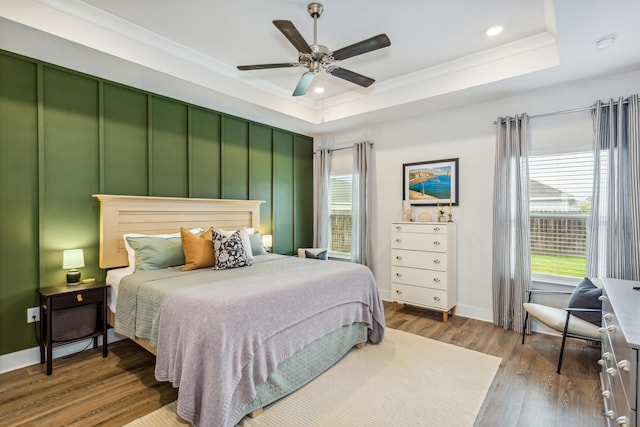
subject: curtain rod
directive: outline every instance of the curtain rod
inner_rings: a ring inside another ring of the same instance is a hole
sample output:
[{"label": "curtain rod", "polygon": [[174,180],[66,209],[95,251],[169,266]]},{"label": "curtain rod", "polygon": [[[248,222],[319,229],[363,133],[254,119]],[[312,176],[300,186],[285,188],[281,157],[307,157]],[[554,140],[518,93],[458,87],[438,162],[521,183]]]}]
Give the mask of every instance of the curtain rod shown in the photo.
[{"label": "curtain rod", "polygon": [[[330,152],[335,151],[339,151],[344,150],[351,149],[354,147],[352,146],[345,146],[347,147],[333,148],[328,149],[329,151]],[[369,145],[372,146],[374,145],[373,142],[368,142]],[[313,153],[315,156],[316,152],[316,151],[314,151]]]},{"label": "curtain rod", "polygon": [[[558,115],[578,112],[590,110],[594,110],[596,108],[594,104],[593,106],[584,107],[572,109],[553,112],[534,115],[529,116],[529,119],[545,117]],[[621,102],[624,104],[628,103],[628,99]],[[618,104],[618,101],[614,101],[613,104],[616,105]],[[497,120],[492,123],[497,124]]]}]

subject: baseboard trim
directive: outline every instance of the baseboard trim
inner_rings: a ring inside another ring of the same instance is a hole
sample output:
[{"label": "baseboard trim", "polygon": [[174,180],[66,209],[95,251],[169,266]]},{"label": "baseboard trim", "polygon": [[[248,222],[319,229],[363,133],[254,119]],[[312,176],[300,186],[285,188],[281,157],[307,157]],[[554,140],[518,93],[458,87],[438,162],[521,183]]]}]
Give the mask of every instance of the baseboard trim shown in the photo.
[{"label": "baseboard trim", "polygon": [[[38,346],[31,348],[0,356],[0,374],[40,363],[40,351]],[[53,359],[62,357],[83,351],[92,344],[93,338],[88,339],[53,348]],[[113,329],[107,330],[107,342],[110,343],[126,338],[114,333]],[[98,341],[101,346],[102,340],[99,336]]]},{"label": "baseboard trim", "polygon": [[[457,316],[465,317],[487,322],[493,322],[492,317],[492,311],[488,309],[480,307],[467,305],[463,304],[457,304],[455,310]],[[391,293],[389,290],[379,290],[380,296],[383,301],[392,302]]]}]

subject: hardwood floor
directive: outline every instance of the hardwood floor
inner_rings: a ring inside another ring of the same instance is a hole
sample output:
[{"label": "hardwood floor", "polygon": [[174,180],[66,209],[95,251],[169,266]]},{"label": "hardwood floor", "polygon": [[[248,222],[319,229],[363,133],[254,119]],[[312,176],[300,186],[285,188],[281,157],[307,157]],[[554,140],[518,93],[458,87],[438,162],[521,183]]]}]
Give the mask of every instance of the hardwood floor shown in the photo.
[{"label": "hardwood floor", "polygon": [[[604,425],[603,410],[599,386],[598,367],[599,349],[586,346],[584,342],[571,340],[567,345],[562,375],[554,373],[561,339],[540,334],[528,336],[525,345],[520,344],[521,335],[481,321],[455,316],[445,324],[439,313],[406,306],[394,312],[390,303],[384,303],[387,326],[503,358],[500,368],[476,421],[477,427],[528,426],[544,427],[563,426],[599,427]],[[168,384],[155,381],[153,373],[154,357],[128,339],[110,345],[109,358],[103,359],[99,350],[90,350],[54,361],[53,376],[46,377],[44,365],[35,365],[0,375],[0,426],[120,426],[177,399],[177,392]]]},{"label": "hardwood floor", "polygon": [[45,365],[35,365],[0,375],[0,426],[95,426],[121,426],[175,400],[178,392],[168,383],[159,383],[154,378],[154,367],[155,357],[130,340],[123,340],[109,346],[109,354],[106,359],[102,358],[101,349],[92,349],[53,361],[53,375],[47,377]]},{"label": "hardwood floor", "polygon": [[604,425],[603,408],[599,379],[599,365],[600,349],[587,346],[584,341],[567,340],[561,376],[556,373],[561,338],[540,334],[526,336],[525,345],[521,344],[521,335],[486,322],[455,316],[444,324],[439,313],[406,306],[394,313],[390,304],[385,304],[385,314],[387,326],[499,357],[503,359],[497,374],[476,420],[475,427],[531,426],[540,427],[558,427],[563,426],[600,427]]}]

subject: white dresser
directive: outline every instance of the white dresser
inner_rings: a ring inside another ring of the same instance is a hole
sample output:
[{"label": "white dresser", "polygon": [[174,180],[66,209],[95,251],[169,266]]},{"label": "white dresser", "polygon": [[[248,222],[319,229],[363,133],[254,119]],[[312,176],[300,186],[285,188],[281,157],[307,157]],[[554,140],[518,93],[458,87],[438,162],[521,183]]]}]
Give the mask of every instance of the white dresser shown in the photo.
[{"label": "white dresser", "polygon": [[605,278],[604,283],[602,300],[603,326],[602,358],[597,362],[602,366],[601,379],[606,421],[607,426],[640,427],[640,421],[638,417],[638,390],[640,379],[638,367],[640,347],[640,291],[632,288],[640,286],[640,282]]},{"label": "white dresser", "polygon": [[418,222],[393,222],[391,232],[391,279],[392,295],[395,311],[398,302],[441,311],[443,316],[443,322],[447,322],[449,310],[454,315],[457,301],[456,266],[456,223]]}]

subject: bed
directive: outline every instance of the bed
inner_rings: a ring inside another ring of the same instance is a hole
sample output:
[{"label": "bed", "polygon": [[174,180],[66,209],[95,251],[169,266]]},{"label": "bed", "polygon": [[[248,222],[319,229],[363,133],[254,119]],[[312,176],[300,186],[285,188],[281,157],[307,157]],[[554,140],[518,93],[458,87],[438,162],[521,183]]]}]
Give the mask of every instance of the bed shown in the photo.
[{"label": "bed", "polygon": [[256,255],[251,266],[222,270],[206,268],[188,271],[175,267],[132,273],[123,237],[127,233],[159,234],[175,232],[179,227],[198,228],[214,227],[228,230],[259,227],[259,201],[95,195],[101,202],[100,251],[100,268],[110,269],[106,280],[111,285],[109,322],[117,332],[131,338],[156,355],[156,378],[179,387],[178,410],[180,416],[197,425],[228,426],[304,385],[342,358],[354,345],[369,341],[375,343],[382,341],[384,330],[384,314],[373,276],[368,268],[356,264],[334,261],[319,261],[272,254]]}]

